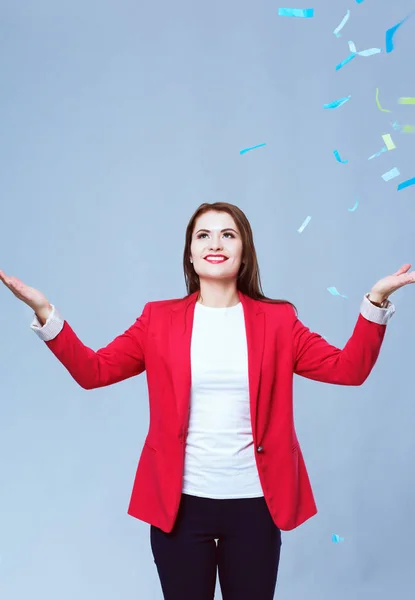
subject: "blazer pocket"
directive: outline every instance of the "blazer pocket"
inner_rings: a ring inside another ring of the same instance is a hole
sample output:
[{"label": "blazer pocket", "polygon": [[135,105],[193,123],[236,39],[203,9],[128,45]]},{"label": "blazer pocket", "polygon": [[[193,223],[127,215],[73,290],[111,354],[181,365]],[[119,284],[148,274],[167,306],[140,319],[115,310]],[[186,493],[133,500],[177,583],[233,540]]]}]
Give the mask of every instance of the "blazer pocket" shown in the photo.
[{"label": "blazer pocket", "polygon": [[147,442],[147,439],[144,443],[144,444],[147,448],[153,452],[157,452],[156,448]]}]

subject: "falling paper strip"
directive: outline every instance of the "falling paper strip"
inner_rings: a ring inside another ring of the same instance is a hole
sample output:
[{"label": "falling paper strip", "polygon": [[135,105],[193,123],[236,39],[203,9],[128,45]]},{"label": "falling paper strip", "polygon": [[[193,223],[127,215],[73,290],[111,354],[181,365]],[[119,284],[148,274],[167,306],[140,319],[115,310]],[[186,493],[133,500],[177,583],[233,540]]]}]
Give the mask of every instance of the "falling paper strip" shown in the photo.
[{"label": "falling paper strip", "polygon": [[241,155],[251,150],[256,149],[262,147],[266,145],[266,143],[261,144],[257,145],[256,146],[244,149],[240,151],[240,155]]},{"label": "falling paper strip", "polygon": [[356,54],[350,54],[347,58],[342,61],[337,65],[336,64],[335,70],[337,71],[353,59],[355,58]]},{"label": "falling paper strip", "polygon": [[348,160],[342,160],[339,154],[338,150],[334,150],[334,152],[333,153],[337,161],[343,164],[347,164],[348,162]]},{"label": "falling paper strip", "polygon": [[403,97],[399,98],[399,104],[406,105],[415,105],[415,97]]},{"label": "falling paper strip", "polygon": [[336,288],[337,287],[328,287],[327,290],[328,291],[334,296],[339,296],[344,298],[347,299],[347,296],[340,294]]},{"label": "falling paper strip", "polygon": [[410,186],[415,185],[415,177],[413,178],[400,183],[397,188],[398,191]]},{"label": "falling paper strip", "polygon": [[368,57],[378,53],[381,53],[383,51],[379,48],[372,48],[365,50],[357,52],[356,46],[355,45],[353,41],[349,41],[348,43],[350,51],[354,54],[356,54],[363,57]]},{"label": "falling paper strip", "polygon": [[405,133],[411,133],[415,131],[415,127],[411,125],[404,125],[402,130],[404,134]]},{"label": "falling paper strip", "polygon": [[394,178],[399,176],[400,174],[399,170],[396,167],[383,174],[382,177],[386,182]]},{"label": "falling paper strip", "polygon": [[413,13],[410,13],[407,17],[398,23],[398,24],[391,28],[386,31],[386,52],[388,53],[392,52],[394,48],[393,39],[394,36],[397,30]]},{"label": "falling paper strip", "polygon": [[349,207],[348,210],[349,212],[353,212],[357,209],[358,205],[358,200],[356,200],[354,207],[350,209]]},{"label": "falling paper strip", "polygon": [[379,152],[369,157],[368,160],[370,160],[377,157],[381,154],[385,152],[387,152],[387,148],[385,147],[383,147]]},{"label": "falling paper strip", "polygon": [[336,28],[333,32],[336,37],[341,37],[341,34],[339,33],[350,18],[350,10],[347,10],[347,12],[340,24]]},{"label": "falling paper strip", "polygon": [[337,535],[338,534],[333,534],[332,537],[332,542],[337,543],[343,542],[344,540],[344,538]]},{"label": "falling paper strip", "polygon": [[325,109],[334,109],[341,106],[351,99],[351,95],[347,96],[349,97],[346,97],[339,99],[327,104],[324,104],[323,107]]},{"label": "falling paper strip", "polygon": [[305,9],[287,8],[279,8],[278,11],[278,15],[280,16],[293,17],[306,18],[310,18],[314,16],[314,8]]},{"label": "falling paper strip", "polygon": [[388,150],[392,150],[396,148],[396,147],[392,139],[390,134],[384,134],[386,135],[382,135],[382,137]]},{"label": "falling paper strip", "polygon": [[379,109],[380,110],[383,112],[391,112],[391,111],[387,109],[383,109],[380,104],[379,101],[378,97],[379,95],[379,90],[380,89],[376,88],[376,102]]},{"label": "falling paper strip", "polygon": [[311,216],[308,216],[300,227],[297,231],[299,232],[297,233],[302,233],[302,232],[311,220]]}]

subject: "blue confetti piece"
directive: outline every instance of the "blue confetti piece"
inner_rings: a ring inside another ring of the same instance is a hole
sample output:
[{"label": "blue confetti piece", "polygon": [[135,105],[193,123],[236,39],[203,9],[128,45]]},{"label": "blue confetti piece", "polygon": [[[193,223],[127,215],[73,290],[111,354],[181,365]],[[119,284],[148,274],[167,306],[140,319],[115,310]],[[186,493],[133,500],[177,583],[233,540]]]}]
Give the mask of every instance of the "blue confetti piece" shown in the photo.
[{"label": "blue confetti piece", "polygon": [[347,10],[347,12],[345,16],[339,25],[333,32],[336,37],[341,37],[340,31],[342,30],[344,26],[348,21],[350,17],[350,10]]},{"label": "blue confetti piece", "polygon": [[381,176],[385,182],[397,177],[400,175],[400,172],[396,167],[385,173]]},{"label": "blue confetti piece", "polygon": [[240,151],[240,155],[241,155],[251,150],[256,149],[262,147],[266,145],[266,143],[261,144],[257,145],[256,146],[244,149]]},{"label": "blue confetti piece", "polygon": [[347,299],[347,296],[340,294],[336,288],[337,287],[328,287],[327,290],[328,291],[334,296],[339,296],[344,298]]},{"label": "blue confetti piece", "polygon": [[341,537],[336,534],[333,534],[332,537],[332,542],[337,543],[339,543],[344,541],[344,538]]},{"label": "blue confetti piece", "polygon": [[410,13],[407,17],[398,23],[398,24],[391,28],[386,31],[386,52],[388,53],[392,52],[394,48],[393,39],[394,36],[397,30],[413,13]]},{"label": "blue confetti piece", "polygon": [[297,231],[299,232],[297,233],[302,233],[302,232],[311,220],[311,216],[308,216],[300,227]]},{"label": "blue confetti piece", "polygon": [[410,186],[415,185],[415,177],[414,177],[399,184],[397,188],[398,191]]},{"label": "blue confetti piece", "polygon": [[356,3],[360,4],[365,0],[356,0]]},{"label": "blue confetti piece", "polygon": [[279,8],[278,11],[278,16],[293,17],[306,18],[310,18],[314,17],[314,8],[305,9],[287,8]]},{"label": "blue confetti piece", "polygon": [[334,150],[334,152],[333,153],[337,161],[343,164],[346,164],[350,161],[346,160],[342,160],[339,154],[338,150]]},{"label": "blue confetti piece", "polygon": [[335,69],[337,71],[342,68],[342,67],[353,59],[356,55],[356,53],[351,53],[350,55],[336,66]]},{"label": "blue confetti piece", "polygon": [[327,104],[324,104],[323,107],[325,109],[333,109],[337,108],[341,106],[350,100],[351,96],[350,94],[348,97],[346,97],[339,99]]}]

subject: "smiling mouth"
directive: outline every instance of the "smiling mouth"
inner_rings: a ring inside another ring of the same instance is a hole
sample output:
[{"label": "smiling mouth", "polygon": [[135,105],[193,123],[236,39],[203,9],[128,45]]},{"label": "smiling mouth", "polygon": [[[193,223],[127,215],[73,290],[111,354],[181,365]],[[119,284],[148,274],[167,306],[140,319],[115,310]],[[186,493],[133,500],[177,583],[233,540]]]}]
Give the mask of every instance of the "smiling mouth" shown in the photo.
[{"label": "smiling mouth", "polygon": [[222,257],[218,258],[210,257],[206,257],[204,260],[213,264],[220,263],[222,263],[229,259]]}]

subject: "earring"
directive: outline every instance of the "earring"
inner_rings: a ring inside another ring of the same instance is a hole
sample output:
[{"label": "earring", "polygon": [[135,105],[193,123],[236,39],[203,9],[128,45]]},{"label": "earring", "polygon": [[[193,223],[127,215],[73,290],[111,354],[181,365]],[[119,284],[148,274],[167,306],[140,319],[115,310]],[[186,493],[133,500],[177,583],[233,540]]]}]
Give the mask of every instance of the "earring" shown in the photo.
[{"label": "earring", "polygon": [[193,263],[193,261],[191,257],[190,259],[190,263]]}]

